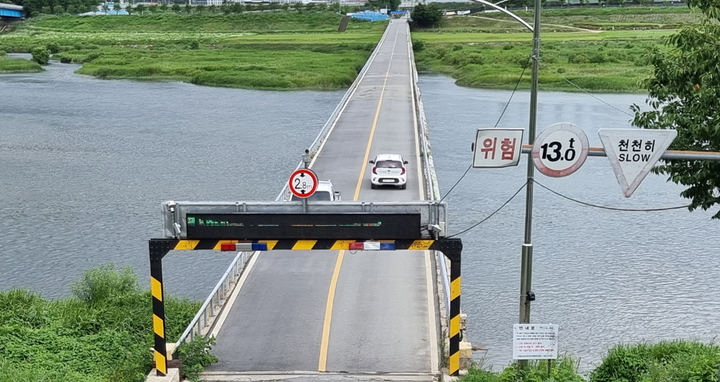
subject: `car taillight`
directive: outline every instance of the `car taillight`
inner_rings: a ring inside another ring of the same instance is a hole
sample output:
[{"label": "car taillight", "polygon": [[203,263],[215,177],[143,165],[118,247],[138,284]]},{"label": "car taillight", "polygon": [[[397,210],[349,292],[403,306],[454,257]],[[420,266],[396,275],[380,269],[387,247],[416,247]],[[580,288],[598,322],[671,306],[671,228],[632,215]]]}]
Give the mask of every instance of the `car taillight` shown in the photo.
[{"label": "car taillight", "polygon": [[377,168],[375,167],[373,167],[372,172],[377,175]]},{"label": "car taillight", "polygon": [[403,167],[401,171],[401,175],[404,175],[406,170],[404,167]]}]

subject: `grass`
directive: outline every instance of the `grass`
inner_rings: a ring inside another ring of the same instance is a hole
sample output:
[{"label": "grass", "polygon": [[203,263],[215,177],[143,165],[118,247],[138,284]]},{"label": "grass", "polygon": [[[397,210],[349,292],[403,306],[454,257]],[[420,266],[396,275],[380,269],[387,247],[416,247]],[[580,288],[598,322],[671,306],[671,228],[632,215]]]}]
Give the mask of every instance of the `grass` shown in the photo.
[{"label": "grass", "polygon": [[[152,367],[152,358],[149,349],[154,345],[151,298],[149,291],[138,289],[136,275],[128,268],[117,271],[112,265],[86,271],[84,277],[73,286],[74,296],[63,300],[49,301],[30,291],[18,289],[0,293],[0,361],[0,381],[66,381],[70,382],[109,381],[126,382],[143,381]],[[166,339],[178,338],[199,308],[200,304],[183,299],[169,297],[165,299],[166,319]]]},{"label": "grass", "polygon": [[716,344],[708,344],[685,340],[678,340],[655,343],[620,344],[610,349],[600,365],[586,376],[582,375],[578,372],[578,361],[570,356],[566,355],[550,362],[550,369],[547,361],[529,361],[526,370],[520,370],[515,362],[500,372],[495,372],[476,364],[471,367],[467,375],[460,379],[463,382],[581,382],[589,380],[589,382],[680,382],[684,381],[707,382],[718,382],[718,366],[720,362],[720,346]]},{"label": "grass", "polygon": [[328,13],[267,12],[222,15],[197,14],[193,15],[161,14],[120,17],[47,16],[26,22],[11,33],[0,35],[0,49],[15,52],[29,52],[33,47],[54,44],[59,48],[52,58],[67,62],[81,63],[83,67],[77,72],[101,78],[162,79],[183,81],[201,85],[278,90],[299,89],[334,90],[348,87],[362,68],[383,32],[386,24],[355,20],[351,21],[346,32],[337,33],[340,15]]},{"label": "grass", "polygon": [[[642,81],[650,75],[652,69],[646,55],[653,48],[664,49],[663,40],[674,33],[678,25],[697,23],[700,16],[686,8],[637,7],[605,9],[577,8],[562,10],[544,11],[541,39],[539,86],[541,90],[607,92],[643,92]],[[532,33],[516,21],[499,13],[484,13],[478,16],[447,18],[439,29],[412,31],[417,66],[419,71],[439,72],[452,76],[459,86],[511,89],[517,84],[524,89],[530,88],[530,72],[527,66],[532,50]],[[532,24],[532,12],[517,11],[517,14]]]},{"label": "grass", "polygon": [[5,51],[0,51],[0,73],[15,73],[36,72],[40,72],[44,70],[41,65],[33,61],[17,58],[10,58]]}]

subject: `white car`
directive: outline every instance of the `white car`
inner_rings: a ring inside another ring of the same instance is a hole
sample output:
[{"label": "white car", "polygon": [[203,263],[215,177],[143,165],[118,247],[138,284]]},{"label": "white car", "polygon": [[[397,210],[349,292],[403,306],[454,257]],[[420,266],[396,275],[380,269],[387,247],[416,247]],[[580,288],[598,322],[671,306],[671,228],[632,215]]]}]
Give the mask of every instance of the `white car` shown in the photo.
[{"label": "white car", "polygon": [[378,154],[374,160],[370,160],[369,163],[373,164],[371,178],[371,187],[374,189],[379,187],[377,186],[394,186],[406,189],[407,175],[406,165],[408,161],[404,160],[400,154]]},{"label": "white car", "polygon": [[[315,192],[310,197],[306,198],[309,201],[341,201],[341,196],[340,191],[335,190],[332,182],[328,180],[329,181],[319,181]],[[300,201],[303,199],[298,197],[293,194],[291,197],[291,201]]]}]

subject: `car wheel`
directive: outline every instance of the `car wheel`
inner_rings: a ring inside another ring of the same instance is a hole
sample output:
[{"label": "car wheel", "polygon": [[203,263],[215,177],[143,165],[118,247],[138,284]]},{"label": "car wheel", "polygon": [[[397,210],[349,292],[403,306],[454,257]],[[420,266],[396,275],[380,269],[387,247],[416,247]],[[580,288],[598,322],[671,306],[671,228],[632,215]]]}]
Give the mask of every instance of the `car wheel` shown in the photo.
[{"label": "car wheel", "polygon": [[406,184],[404,184],[399,187],[404,190],[405,188],[406,190]]},{"label": "car wheel", "polygon": [[371,183],[371,187],[372,189],[376,189],[377,187],[377,185]]}]

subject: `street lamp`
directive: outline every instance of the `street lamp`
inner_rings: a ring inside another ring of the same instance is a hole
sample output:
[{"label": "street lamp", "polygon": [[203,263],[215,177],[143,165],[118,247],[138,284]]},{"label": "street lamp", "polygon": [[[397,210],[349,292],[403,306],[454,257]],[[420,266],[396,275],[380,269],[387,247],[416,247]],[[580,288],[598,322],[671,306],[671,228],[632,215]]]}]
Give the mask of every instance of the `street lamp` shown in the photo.
[{"label": "street lamp", "polygon": [[[526,192],[525,230],[524,241],[522,248],[519,323],[530,323],[531,302],[536,298],[531,290],[533,245],[532,244],[532,216],[534,181],[534,163],[528,156]],[[533,145],[536,134],[537,96],[539,60],[540,54],[540,34],[541,0],[535,0],[534,27],[532,27],[518,16],[507,10],[485,0],[473,0],[498,10],[512,17],[533,32],[532,72],[529,126],[528,130],[529,136],[528,141],[529,145]]]}]

